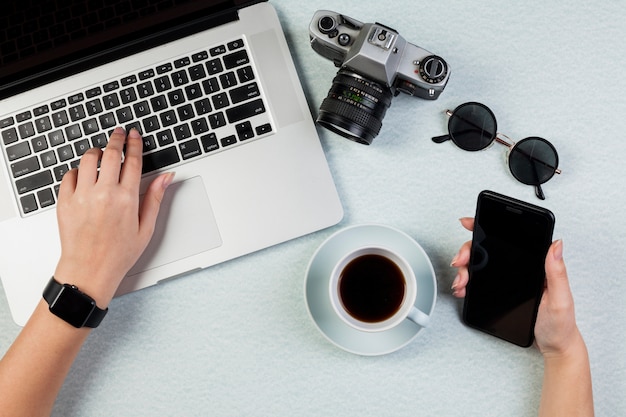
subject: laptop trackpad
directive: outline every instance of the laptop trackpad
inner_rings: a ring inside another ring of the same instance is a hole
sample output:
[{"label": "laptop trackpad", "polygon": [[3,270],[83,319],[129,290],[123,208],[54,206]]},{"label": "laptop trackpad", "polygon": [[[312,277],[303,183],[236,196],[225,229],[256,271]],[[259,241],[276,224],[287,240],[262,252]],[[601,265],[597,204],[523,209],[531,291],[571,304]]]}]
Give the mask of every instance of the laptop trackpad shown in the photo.
[{"label": "laptop trackpad", "polygon": [[144,252],[137,262],[129,272],[128,276],[197,254],[220,246],[222,242],[206,190],[201,177],[194,177],[187,180],[173,183],[168,187],[161,205],[155,230],[152,239]]}]

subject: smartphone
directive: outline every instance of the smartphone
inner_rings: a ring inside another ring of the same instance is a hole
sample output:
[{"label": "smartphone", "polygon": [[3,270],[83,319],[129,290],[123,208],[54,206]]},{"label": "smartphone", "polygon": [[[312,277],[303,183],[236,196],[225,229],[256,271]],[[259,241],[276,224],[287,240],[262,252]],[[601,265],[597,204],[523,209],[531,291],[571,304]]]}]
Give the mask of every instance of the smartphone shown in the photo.
[{"label": "smartphone", "polygon": [[551,244],[555,220],[553,213],[547,209],[490,191],[484,191],[479,194],[476,211],[469,267],[469,277],[463,311],[464,322],[471,327],[523,347],[531,346],[534,339],[534,327],[545,281],[545,257]]}]

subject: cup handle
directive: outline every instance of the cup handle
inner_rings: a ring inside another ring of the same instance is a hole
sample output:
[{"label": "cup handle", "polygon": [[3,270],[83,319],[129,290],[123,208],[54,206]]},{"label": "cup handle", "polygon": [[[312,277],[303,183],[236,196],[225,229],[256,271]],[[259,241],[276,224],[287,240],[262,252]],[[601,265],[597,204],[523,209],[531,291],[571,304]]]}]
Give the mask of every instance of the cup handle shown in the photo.
[{"label": "cup handle", "polygon": [[414,306],[406,317],[422,327],[427,327],[429,324],[430,320],[430,316],[426,314]]}]

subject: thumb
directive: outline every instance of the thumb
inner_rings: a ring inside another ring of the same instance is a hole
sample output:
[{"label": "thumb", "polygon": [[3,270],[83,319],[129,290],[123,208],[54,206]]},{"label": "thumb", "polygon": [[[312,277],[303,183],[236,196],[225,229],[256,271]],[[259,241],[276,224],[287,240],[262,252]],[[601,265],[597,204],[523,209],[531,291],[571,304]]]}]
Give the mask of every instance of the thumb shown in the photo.
[{"label": "thumb", "polygon": [[140,224],[139,226],[141,234],[147,234],[146,238],[146,242],[151,238],[164,194],[169,185],[172,183],[175,173],[170,172],[159,176],[150,184],[144,196],[140,210]]},{"label": "thumb", "polygon": [[545,263],[546,279],[546,285],[552,297],[570,297],[570,291],[567,272],[563,257],[563,244],[562,240],[556,240],[549,248]]}]

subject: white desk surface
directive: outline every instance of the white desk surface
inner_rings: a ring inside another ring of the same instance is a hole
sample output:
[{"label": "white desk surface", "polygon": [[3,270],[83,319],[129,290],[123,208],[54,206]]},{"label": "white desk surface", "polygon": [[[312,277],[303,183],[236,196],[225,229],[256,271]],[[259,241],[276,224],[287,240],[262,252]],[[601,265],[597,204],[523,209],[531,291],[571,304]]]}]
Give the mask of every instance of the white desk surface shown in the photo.
[{"label": "white desk surface", "polygon": [[[345,219],[337,226],[113,301],[106,321],[87,341],[60,394],[53,415],[57,416],[536,416],[541,386],[543,360],[536,349],[522,349],[466,328],[460,321],[461,302],[450,295],[449,288],[455,273],[448,265],[460,245],[471,237],[456,220],[474,213],[476,195],[485,188],[538,204],[531,187],[516,182],[507,170],[504,148],[496,146],[473,155],[448,144],[435,146],[429,138],[446,133],[444,110],[468,101],[482,101],[495,112],[500,130],[515,139],[536,135],[549,139],[558,148],[563,174],[545,184],[545,206],[553,211],[558,219],[554,237],[563,239],[579,324],[590,352],[597,416],[626,416],[626,207],[626,3],[620,0],[552,2],[533,0],[522,2],[443,0],[438,2],[319,1],[274,0],[314,115],[326,94],[337,69],[309,47],[308,24],[316,9],[335,10],[365,22],[381,22],[396,29],[409,41],[446,58],[452,69],[452,78],[438,101],[426,101],[406,96],[396,97],[384,120],[383,130],[370,147],[355,144],[319,128],[319,133],[345,208]],[[364,357],[344,352],[328,342],[316,329],[305,308],[303,282],[308,260],[326,237],[345,226],[371,222],[388,224],[407,232],[423,246],[435,266],[439,288],[432,326],[406,347],[386,356]],[[0,353],[6,350],[20,330],[11,319],[4,293],[0,293]]]}]

